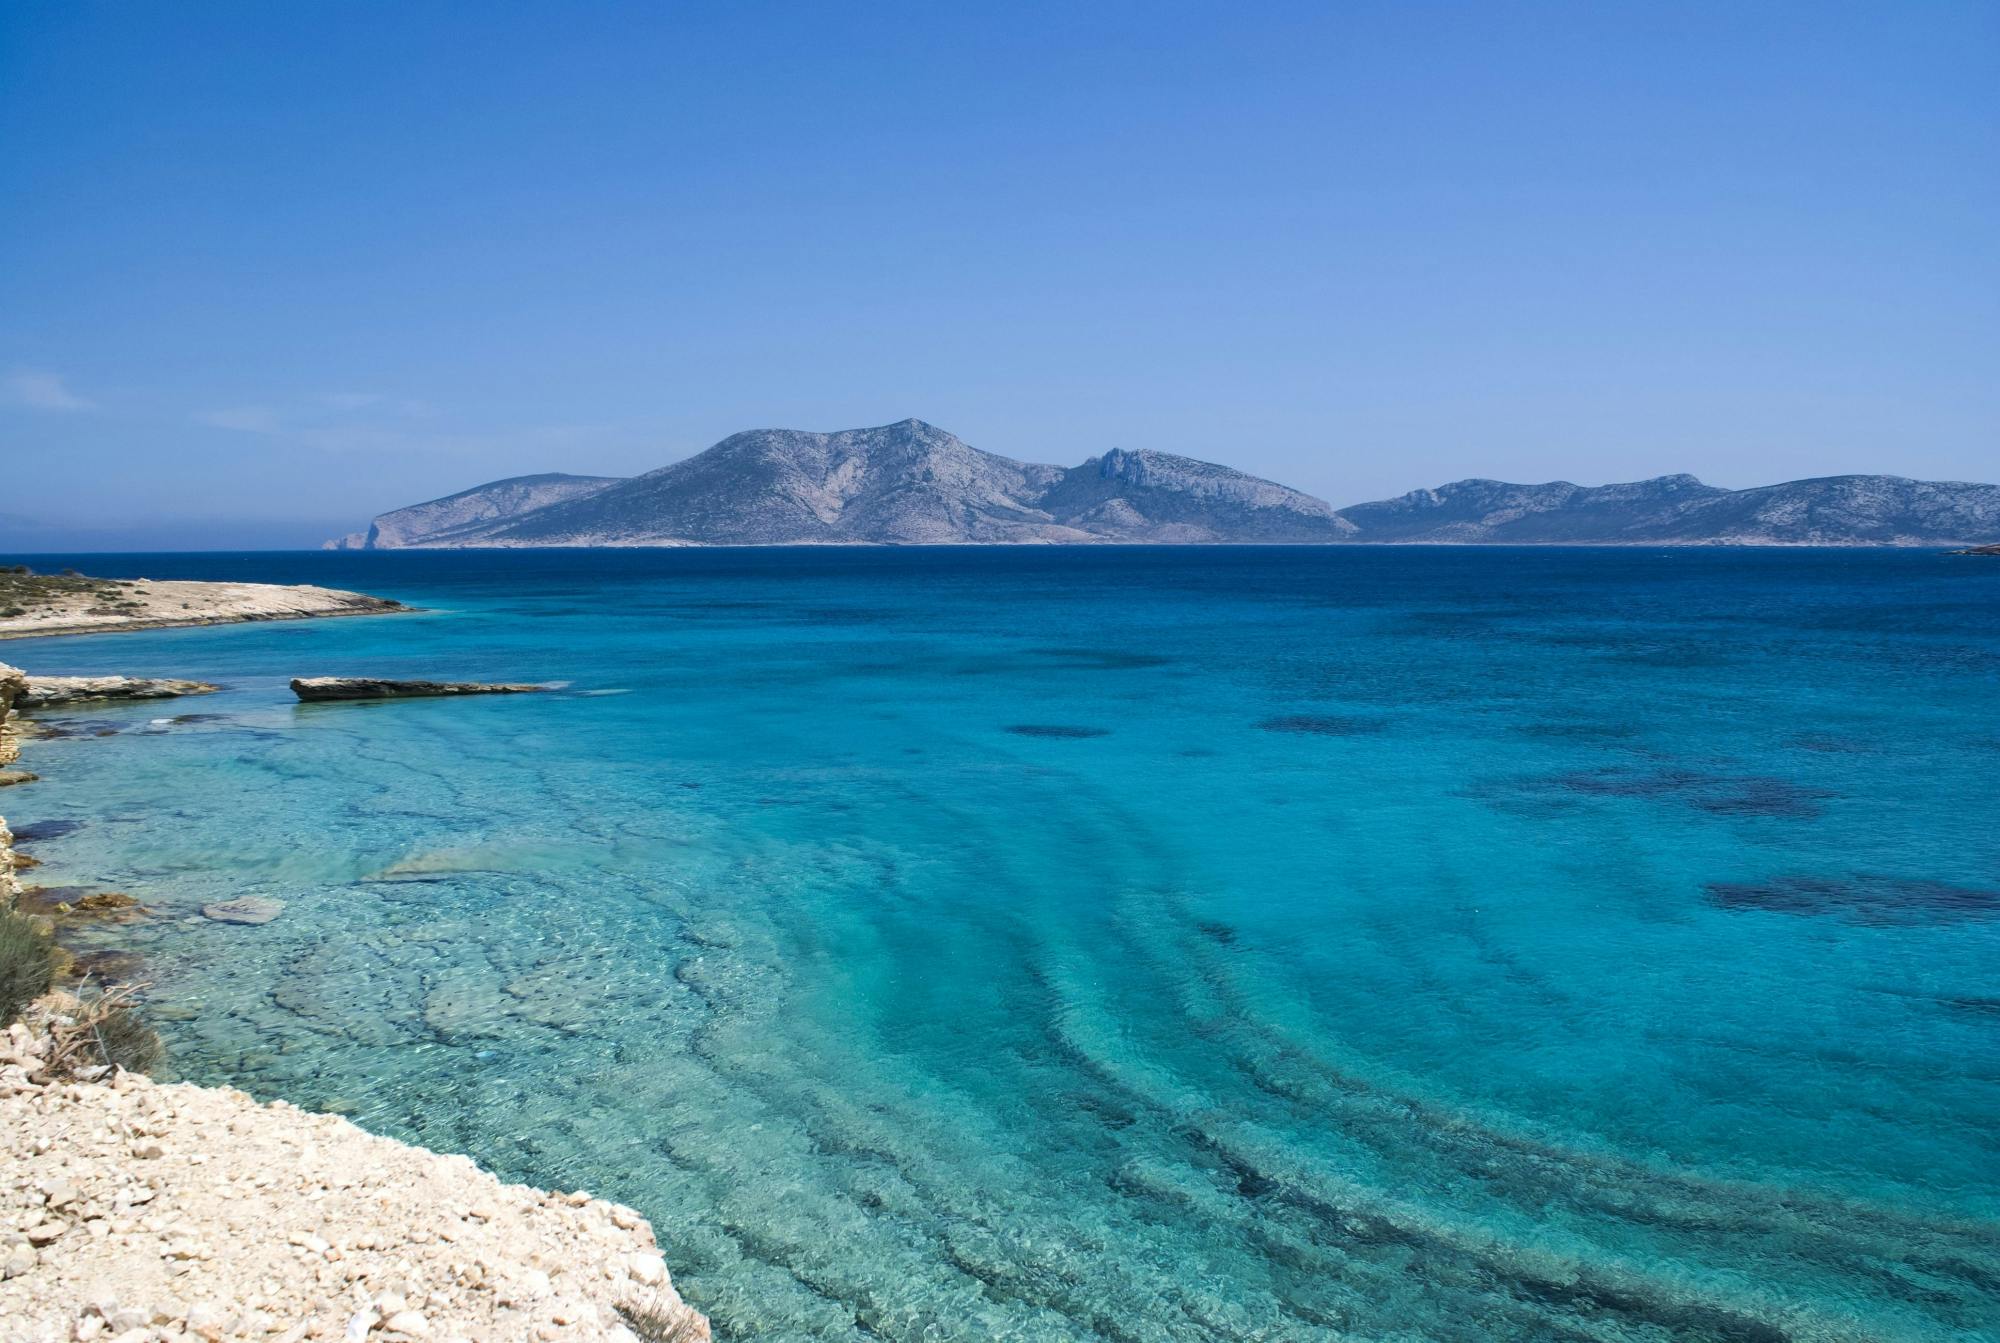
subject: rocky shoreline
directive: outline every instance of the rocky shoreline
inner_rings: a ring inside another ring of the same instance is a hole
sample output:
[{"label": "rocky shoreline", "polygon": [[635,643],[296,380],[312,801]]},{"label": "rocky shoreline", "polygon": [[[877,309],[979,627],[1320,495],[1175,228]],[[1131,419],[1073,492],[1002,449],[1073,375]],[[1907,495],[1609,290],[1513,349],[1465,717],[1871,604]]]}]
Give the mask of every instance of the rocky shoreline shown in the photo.
[{"label": "rocky shoreline", "polygon": [[280,620],[405,613],[413,609],[400,602],[353,592],[307,585],[94,578],[76,574],[39,575],[16,570],[0,571],[0,639],[10,639]]},{"label": "rocky shoreline", "polygon": [[0,1193],[0,1336],[23,1343],[190,1343],[226,1340],[534,1340],[538,1343],[638,1343],[621,1310],[684,1315],[689,1339],[707,1339],[709,1330],[675,1293],[649,1224],[633,1210],[577,1193],[551,1193],[502,1182],[463,1156],[443,1156],[364,1132],[343,1118],[258,1102],[236,1089],[160,1084],[122,1071],[99,1083],[39,1084],[32,1079],[44,1041],[19,1024],[0,1043],[0,1132],[6,1172]]},{"label": "rocky shoreline", "polygon": [[[502,1182],[463,1156],[443,1155],[365,1132],[339,1116],[308,1113],[281,1101],[265,1105],[234,1089],[159,1083],[108,1065],[58,1069],[59,1038],[77,1038],[84,1002],[58,990],[35,1001],[0,1037],[0,1335],[11,1343],[221,1343],[225,1340],[483,1343],[645,1343],[708,1340],[708,1322],[678,1298],[648,1222],[633,1210],[576,1193],[549,1193]],[[23,734],[19,709],[88,692],[79,680],[36,699],[45,682],[0,663],[0,767],[15,761]],[[212,690],[201,683],[87,678],[111,697],[131,698]],[[12,835],[0,816],[0,909],[12,918],[22,895]]]}]

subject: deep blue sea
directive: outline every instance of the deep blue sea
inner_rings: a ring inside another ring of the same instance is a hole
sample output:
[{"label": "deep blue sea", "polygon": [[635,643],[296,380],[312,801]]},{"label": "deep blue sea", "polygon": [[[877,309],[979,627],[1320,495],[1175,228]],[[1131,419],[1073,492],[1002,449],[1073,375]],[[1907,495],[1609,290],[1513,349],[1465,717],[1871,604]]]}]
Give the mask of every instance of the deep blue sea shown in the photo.
[{"label": "deep blue sea", "polygon": [[[27,760],[45,779],[0,798],[49,882],[133,891],[161,914],[92,937],[138,953],[179,1074],[327,1109],[540,1185],[589,1188],[651,1217],[681,1288],[734,1340],[1980,1340],[2000,1332],[2000,560],[1882,551],[1045,548],[416,553],[71,557],[86,573],[321,582],[406,599],[425,614],[0,644],[30,670],[203,676],[228,688],[202,700],[78,711]],[[301,707],[284,683],[306,673],[562,681],[546,696]],[[284,916],[260,928],[201,920],[202,904],[238,894],[282,899]]]}]

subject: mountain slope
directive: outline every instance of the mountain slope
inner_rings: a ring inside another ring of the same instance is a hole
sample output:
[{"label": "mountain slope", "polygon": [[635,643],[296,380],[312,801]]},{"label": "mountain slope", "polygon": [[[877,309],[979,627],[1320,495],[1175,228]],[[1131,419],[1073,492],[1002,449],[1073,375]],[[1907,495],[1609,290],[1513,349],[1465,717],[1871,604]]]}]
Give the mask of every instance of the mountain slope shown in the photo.
[{"label": "mountain slope", "polygon": [[1588,488],[1565,482],[1525,485],[1485,479],[1471,479],[1340,510],[1340,516],[1356,526],[1359,539],[1368,541],[1446,543],[1491,541],[1518,544],[1596,542],[1618,537],[1632,528],[1653,529],[1703,502],[1728,495],[1728,491],[1704,485],[1691,475],[1675,475],[1639,482]]},{"label": "mountain slope", "polygon": [[1223,467],[1158,453],[1110,453],[1072,469],[1026,463],[974,449],[943,429],[913,419],[886,426],[834,433],[764,430],[738,434],[693,457],[580,498],[546,507],[458,544],[545,546],[580,545],[946,543],[1335,540],[1350,530],[1326,503]]},{"label": "mountain slope", "polygon": [[366,532],[354,533],[325,544],[327,549],[378,549],[475,544],[482,533],[540,508],[588,495],[620,482],[620,478],[546,473],[494,481],[448,496],[378,515]]},{"label": "mountain slope", "polygon": [[1146,539],[1164,542],[1205,542],[1239,540],[1267,542],[1326,542],[1347,538],[1357,529],[1321,500],[1277,484],[1199,460],[1148,450],[1115,450],[1061,473],[1040,497],[1040,506],[1069,527],[1106,531],[1135,527],[1146,531]]},{"label": "mountain slope", "polygon": [[1733,491],[1705,485],[1690,475],[1676,475],[1624,484],[1585,488],[1564,481],[1530,486],[1475,478],[1339,511],[1357,530],[1355,539],[1366,542],[1536,544],[1965,545],[2000,535],[2000,486],[1961,482],[1929,482],[1875,475],[1819,478]]},{"label": "mountain slope", "polygon": [[637,477],[593,496],[541,510],[495,533],[494,543],[515,545],[770,544],[1046,539],[1012,534],[1045,526],[1049,520],[1023,504],[1036,492],[1036,468],[971,448],[944,431],[914,420],[881,428],[830,433],[762,429],[734,435],[698,455]]}]

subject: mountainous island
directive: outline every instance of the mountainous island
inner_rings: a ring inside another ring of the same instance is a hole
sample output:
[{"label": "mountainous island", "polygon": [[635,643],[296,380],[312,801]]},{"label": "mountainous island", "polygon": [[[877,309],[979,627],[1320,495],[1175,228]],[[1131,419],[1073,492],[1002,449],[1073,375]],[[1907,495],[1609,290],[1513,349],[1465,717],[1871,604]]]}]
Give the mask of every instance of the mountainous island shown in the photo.
[{"label": "mountainous island", "polygon": [[943,429],[912,419],[886,426],[829,433],[769,429],[739,433],[689,458],[633,478],[545,474],[510,478],[379,515],[367,529],[327,543],[332,549],[851,544],[1144,543],[1338,543],[1717,545],[1975,545],[2000,538],[2000,485],[1918,481],[1883,475],[1838,476],[1739,490],[1707,486],[1689,474],[1597,487],[1468,480],[1341,509],[1308,494],[1219,465],[1158,451],[1113,449],[1073,467],[1029,463],[975,449]]}]

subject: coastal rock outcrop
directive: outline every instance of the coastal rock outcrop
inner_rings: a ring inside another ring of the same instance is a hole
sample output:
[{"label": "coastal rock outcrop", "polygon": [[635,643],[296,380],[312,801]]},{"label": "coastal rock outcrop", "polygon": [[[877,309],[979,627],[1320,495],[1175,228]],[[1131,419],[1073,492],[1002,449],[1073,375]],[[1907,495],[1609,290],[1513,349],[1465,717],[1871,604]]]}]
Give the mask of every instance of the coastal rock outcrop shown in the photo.
[{"label": "coastal rock outcrop", "polygon": [[19,737],[15,717],[16,710],[29,692],[28,677],[20,669],[0,662],[0,768],[11,764],[19,757]]},{"label": "coastal rock outcrop", "polygon": [[[19,758],[19,734],[15,718],[16,706],[28,694],[28,680],[24,673],[10,665],[0,662],[0,786],[8,786],[35,781],[37,776],[27,771],[8,768]],[[6,838],[0,838],[0,905],[4,905],[15,891],[7,885],[12,879],[11,851]],[[0,820],[0,837],[6,837],[4,820]]]},{"label": "coastal rock outcrop", "polygon": [[543,507],[586,496],[622,482],[620,478],[548,473],[497,480],[445,497],[391,511],[375,518],[367,530],[326,542],[323,549],[366,550],[452,545],[459,538],[476,535]]},{"label": "coastal rock outcrop", "polygon": [[322,702],[492,694],[532,693],[547,690],[546,686],[530,683],[443,682],[424,680],[398,680],[375,678],[312,677],[291,679],[290,687],[299,700],[306,702]]},{"label": "coastal rock outcrop", "polygon": [[411,609],[396,601],[354,592],[313,586],[230,582],[95,578],[75,574],[39,575],[9,569],[0,580],[0,639],[337,616],[400,613]]},{"label": "coastal rock outcrop", "polygon": [[366,1133],[344,1119],[256,1101],[235,1089],[160,1084],[120,1071],[101,1082],[38,1082],[48,1038],[16,1023],[0,1041],[0,1338],[35,1343],[88,1339],[315,1339],[544,1340],[548,1343],[636,1343],[622,1311],[678,1320],[690,1341],[709,1338],[707,1323],[679,1299],[649,1224],[633,1210],[580,1193],[551,1193],[502,1182],[463,1156],[444,1156]]},{"label": "coastal rock outcrop", "polygon": [[145,700],[211,693],[220,687],[207,682],[168,678],[140,678],[121,675],[99,676],[32,676],[27,678],[27,690],[18,703],[25,709],[39,709],[87,700]]}]

